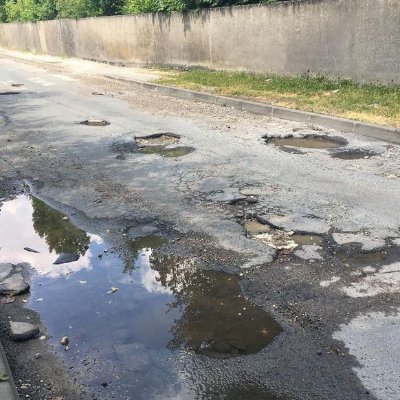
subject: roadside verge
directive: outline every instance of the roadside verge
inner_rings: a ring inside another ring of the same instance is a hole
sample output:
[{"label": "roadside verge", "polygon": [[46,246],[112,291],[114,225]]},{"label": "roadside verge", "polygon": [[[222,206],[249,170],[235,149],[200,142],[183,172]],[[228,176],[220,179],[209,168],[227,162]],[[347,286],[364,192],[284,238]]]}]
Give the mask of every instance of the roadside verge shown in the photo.
[{"label": "roadside verge", "polygon": [[252,113],[288,120],[319,125],[328,128],[348,133],[352,133],[393,143],[400,144],[400,129],[399,129],[359,122],[353,120],[340,118],[327,115],[297,110],[255,102],[210,94],[208,93],[179,88],[153,83],[140,81],[109,75],[102,75],[108,79],[123,82],[139,88],[155,91],[161,94],[185,99],[198,101],[232,108]]}]

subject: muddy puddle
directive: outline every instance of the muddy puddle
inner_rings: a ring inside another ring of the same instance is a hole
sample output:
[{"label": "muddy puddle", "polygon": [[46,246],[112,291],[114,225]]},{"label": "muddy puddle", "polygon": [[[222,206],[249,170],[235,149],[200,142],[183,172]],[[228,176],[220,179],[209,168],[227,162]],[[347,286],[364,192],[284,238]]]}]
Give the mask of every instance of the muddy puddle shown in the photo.
[{"label": "muddy puddle", "polygon": [[335,149],[348,143],[344,139],[328,137],[327,136],[309,135],[311,136],[300,137],[302,138],[294,137],[279,138],[277,137],[272,138],[266,137],[264,139],[267,144],[273,144],[281,148],[287,152],[289,147],[309,149]]},{"label": "muddy puddle", "polygon": [[[215,385],[212,368],[218,371],[229,362],[237,363],[237,357],[250,357],[268,345],[281,331],[280,326],[260,308],[245,300],[241,292],[238,277],[221,272],[200,270],[191,259],[157,253],[156,248],[167,243],[165,238],[157,234],[132,238],[121,233],[121,241],[124,245],[124,251],[117,252],[105,238],[78,228],[62,213],[53,209],[35,197],[21,195],[12,200],[5,202],[0,209],[0,262],[28,262],[32,267],[31,293],[25,306],[38,312],[48,329],[48,341],[65,361],[79,381],[90,387],[99,399],[170,399],[209,399],[236,398],[228,393],[234,383],[236,393],[252,393],[241,370],[240,376],[230,376],[231,385]],[[253,390],[257,398],[268,400],[279,399],[266,388],[258,387]],[[76,261],[54,264],[61,254],[74,254]],[[65,352],[59,341],[62,336],[69,336],[69,350]],[[207,395],[211,389],[214,395]]]}]

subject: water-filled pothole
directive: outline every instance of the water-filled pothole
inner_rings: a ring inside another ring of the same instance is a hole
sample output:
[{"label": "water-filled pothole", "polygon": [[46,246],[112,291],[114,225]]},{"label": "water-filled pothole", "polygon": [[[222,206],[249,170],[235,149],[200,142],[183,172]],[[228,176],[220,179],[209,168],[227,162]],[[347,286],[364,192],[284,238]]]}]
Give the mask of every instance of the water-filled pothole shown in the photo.
[{"label": "water-filled pothole", "polygon": [[295,137],[291,136],[283,138],[277,137],[264,137],[266,144],[273,144],[280,147],[291,147],[313,149],[333,149],[348,144],[346,140],[340,138],[336,138],[325,136],[311,135],[303,137]]},{"label": "water-filled pothole", "polygon": [[172,133],[167,132],[165,133],[158,133],[145,136],[137,137],[135,138],[136,142],[137,143],[141,145],[147,145],[151,144],[156,145],[169,145],[178,143],[180,136]]},{"label": "water-filled pothole", "polygon": [[[207,371],[198,371],[202,381],[181,379],[183,375],[194,375],[182,360],[201,354],[218,359],[256,353],[270,343],[282,329],[264,310],[245,299],[241,292],[238,277],[221,272],[200,270],[192,259],[156,253],[153,248],[167,244],[161,235],[130,238],[120,230],[121,251],[115,249],[107,239],[76,227],[63,213],[53,209],[37,198],[21,195],[10,201],[4,202],[0,210],[0,262],[29,262],[33,269],[31,292],[26,305],[39,313],[47,328],[50,342],[82,382],[100,390],[102,382],[117,381],[107,387],[107,393],[100,392],[98,399],[129,398],[133,392],[136,399],[169,398],[171,387],[179,386],[179,393],[188,394],[187,398],[193,398],[192,393],[203,389]],[[65,264],[53,265],[60,253],[77,254],[79,259]],[[69,336],[70,348],[66,353],[58,342],[65,335]],[[240,377],[230,376],[241,385]],[[38,253],[24,250],[27,246]],[[96,226],[96,221],[91,221],[90,226]]]},{"label": "water-filled pothole", "polygon": [[363,149],[343,149],[345,150],[337,151],[333,152],[331,155],[332,158],[336,158],[345,160],[366,159],[378,155],[377,153],[371,150]]},{"label": "water-filled pothole", "polygon": [[138,149],[139,152],[145,154],[157,154],[169,158],[181,157],[187,155],[191,153],[195,150],[193,147],[186,146],[168,147],[163,146],[159,145],[152,145],[148,146],[145,146]]},{"label": "water-filled pothole", "polygon": [[321,235],[297,233],[280,229],[266,223],[261,222],[255,218],[246,218],[244,222],[244,227],[248,236],[254,239],[260,240],[273,247],[279,250],[285,249],[286,250],[292,250],[298,247],[314,245],[319,246],[324,245],[324,239]]},{"label": "water-filled pothole", "polygon": [[83,121],[78,124],[89,126],[98,126],[96,127],[102,126],[102,127],[110,125],[110,124],[108,121],[99,119],[90,119]]}]

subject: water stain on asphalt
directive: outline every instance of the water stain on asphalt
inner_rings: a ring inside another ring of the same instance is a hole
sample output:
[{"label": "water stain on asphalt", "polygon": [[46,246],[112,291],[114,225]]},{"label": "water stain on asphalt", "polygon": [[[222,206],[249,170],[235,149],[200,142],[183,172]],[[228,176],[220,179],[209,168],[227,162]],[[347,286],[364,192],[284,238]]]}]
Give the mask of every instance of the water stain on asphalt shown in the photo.
[{"label": "water stain on asphalt", "polygon": [[287,137],[283,138],[277,137],[264,137],[266,144],[273,144],[279,147],[290,147],[312,149],[332,149],[337,148],[348,143],[343,139],[324,136],[312,135],[302,137]]},{"label": "water stain on asphalt", "polygon": [[[159,235],[132,238],[122,237],[121,241],[127,244],[123,251],[113,249],[108,240],[77,227],[64,215],[33,196],[21,195],[12,200],[4,202],[0,210],[0,262],[28,262],[32,267],[31,294],[26,305],[39,313],[48,330],[49,341],[72,370],[79,381],[96,390],[99,398],[129,398],[134,392],[136,399],[178,397],[207,399],[204,383],[184,378],[193,374],[186,370],[182,359],[201,357],[213,358],[217,363],[226,358],[245,356],[258,352],[273,341],[281,331],[279,324],[261,308],[246,300],[241,291],[238,277],[227,273],[198,269],[193,259],[157,253],[155,247],[167,246],[166,239]],[[78,254],[80,259],[66,264],[53,265],[60,253]],[[69,336],[69,351],[65,352],[58,342],[62,336]],[[266,388],[259,388],[265,399],[278,399]],[[218,398],[226,398],[226,388],[216,387]],[[246,392],[247,387],[240,387],[241,377],[236,377],[239,384],[238,391]],[[28,252],[23,249],[28,246],[39,253]],[[107,392],[105,392],[103,382],[107,382]]]}]

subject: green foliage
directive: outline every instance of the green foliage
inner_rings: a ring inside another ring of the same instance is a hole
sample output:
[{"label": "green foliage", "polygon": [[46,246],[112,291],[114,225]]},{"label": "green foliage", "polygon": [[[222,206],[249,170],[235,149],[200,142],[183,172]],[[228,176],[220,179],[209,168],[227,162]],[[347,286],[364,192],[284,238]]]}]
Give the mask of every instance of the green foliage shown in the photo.
[{"label": "green foliage", "polygon": [[132,14],[163,12],[194,10],[205,8],[256,3],[274,3],[279,0],[0,0],[0,22],[25,21],[29,21],[44,20],[58,18],[79,18],[99,16],[103,15]]},{"label": "green foliage", "polygon": [[103,15],[116,15],[121,13],[125,2],[125,0],[99,0],[99,4],[101,9],[103,13]]},{"label": "green foliage", "polygon": [[103,14],[103,12],[98,1],[94,0],[56,0],[56,6],[57,16],[60,18],[82,18],[87,17],[98,16]]},{"label": "green foliage", "polygon": [[124,14],[133,14],[148,13],[161,12],[182,11],[186,9],[185,0],[126,0],[122,10]]}]

